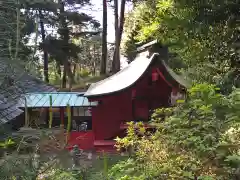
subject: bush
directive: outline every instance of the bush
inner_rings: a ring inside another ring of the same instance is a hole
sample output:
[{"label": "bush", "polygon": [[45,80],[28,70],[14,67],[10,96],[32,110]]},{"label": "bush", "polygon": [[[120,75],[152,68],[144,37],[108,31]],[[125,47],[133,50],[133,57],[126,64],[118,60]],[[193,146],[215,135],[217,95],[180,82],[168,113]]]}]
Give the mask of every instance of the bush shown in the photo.
[{"label": "bush", "polygon": [[[213,85],[203,84],[198,84],[189,90],[186,102],[182,102],[172,109],[159,109],[155,111],[153,120],[157,127],[157,132],[149,137],[145,136],[137,140],[136,149],[136,157],[132,158],[134,170],[134,175],[127,173],[129,168],[123,166],[121,171],[112,170],[113,174],[120,179],[126,174],[131,177],[138,178],[144,177],[146,179],[223,179],[236,179],[240,177],[240,125],[240,90],[236,89],[230,96],[224,96],[218,93],[219,89]],[[162,113],[166,115],[164,122],[161,117]],[[119,143],[124,140],[118,140]],[[132,137],[132,135],[126,137]]]}]

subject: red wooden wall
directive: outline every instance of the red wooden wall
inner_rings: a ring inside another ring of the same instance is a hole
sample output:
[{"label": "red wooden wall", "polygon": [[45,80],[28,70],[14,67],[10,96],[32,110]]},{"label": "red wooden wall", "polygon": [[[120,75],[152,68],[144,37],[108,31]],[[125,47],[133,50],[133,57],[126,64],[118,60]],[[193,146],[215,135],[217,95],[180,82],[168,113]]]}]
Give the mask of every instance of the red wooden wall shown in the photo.
[{"label": "red wooden wall", "polygon": [[143,96],[147,97],[147,100],[136,100],[134,105],[135,109],[135,115],[143,117],[148,117],[149,113],[149,104],[148,100],[151,101],[151,105],[153,109],[163,106],[167,106],[169,97],[171,93],[171,88],[164,80],[159,77],[158,80],[151,85],[149,85],[149,80],[151,80],[151,68],[148,73],[147,71],[144,76],[132,87],[122,91],[114,94],[96,98],[90,98],[89,101],[97,101],[101,100],[101,104],[100,104],[92,109],[92,121],[93,129],[95,137],[95,140],[100,140],[109,139],[113,138],[117,136],[120,130],[120,124],[125,121],[129,121],[133,120],[132,111],[132,90],[135,89],[136,91],[136,96]]},{"label": "red wooden wall", "polygon": [[95,139],[97,140],[101,140],[105,139],[112,138],[115,136],[117,136],[121,122],[126,121],[133,118],[132,117],[131,98],[131,94],[129,90],[114,96],[107,96],[103,98],[101,98],[102,102],[102,104],[98,105],[99,106],[93,108],[92,111],[92,120],[93,130],[95,135]]}]

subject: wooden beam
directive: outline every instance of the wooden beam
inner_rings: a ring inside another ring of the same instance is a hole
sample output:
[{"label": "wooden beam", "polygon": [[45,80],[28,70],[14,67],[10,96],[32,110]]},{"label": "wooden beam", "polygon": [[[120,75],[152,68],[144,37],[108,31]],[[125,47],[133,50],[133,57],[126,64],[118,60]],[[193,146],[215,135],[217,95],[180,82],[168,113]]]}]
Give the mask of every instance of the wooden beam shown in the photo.
[{"label": "wooden beam", "polygon": [[25,127],[28,127],[29,123],[28,122],[28,110],[27,103],[27,99],[25,96]]},{"label": "wooden beam", "polygon": [[52,105],[52,97],[50,94],[49,99],[50,97],[50,101],[49,114],[49,128],[52,128],[53,114],[52,110],[53,112]]},{"label": "wooden beam", "polygon": [[60,113],[61,125],[60,125],[63,129],[64,127],[64,107],[60,107]]},{"label": "wooden beam", "polygon": [[68,143],[70,130],[71,128],[71,108],[69,104],[67,104],[67,111],[68,121],[67,128],[66,141],[66,145]]}]

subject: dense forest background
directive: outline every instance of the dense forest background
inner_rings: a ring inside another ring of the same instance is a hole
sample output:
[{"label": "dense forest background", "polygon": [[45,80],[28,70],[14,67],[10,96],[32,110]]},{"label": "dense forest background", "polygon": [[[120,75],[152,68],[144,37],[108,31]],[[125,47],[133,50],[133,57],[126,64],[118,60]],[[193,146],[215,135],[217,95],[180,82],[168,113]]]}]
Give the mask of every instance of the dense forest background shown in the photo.
[{"label": "dense forest background", "polygon": [[[1,62],[9,64],[9,66],[2,66],[0,77],[1,83],[5,83],[6,77],[10,76],[15,73],[14,69],[21,69],[61,88],[72,88],[77,84],[85,85],[90,79],[98,80],[120,70],[120,52],[131,62],[136,56],[136,49],[138,45],[156,39],[169,49],[168,63],[170,67],[194,84],[188,91],[187,99],[178,103],[176,107],[164,109],[156,109],[151,121],[158,127],[156,133],[147,134],[141,124],[130,124],[127,137],[117,140],[117,147],[130,149],[128,157],[108,166],[106,157],[101,161],[104,168],[94,173],[84,179],[114,179],[119,180],[174,179],[203,179],[236,180],[240,179],[240,64],[240,0],[190,0],[139,0],[131,1],[133,8],[130,12],[124,14],[124,7],[127,1],[122,0],[120,4],[120,13],[116,13],[119,5],[117,1],[109,1],[103,0],[103,23],[97,22],[92,16],[80,12],[82,8],[90,7],[90,0],[67,0],[49,1],[6,0],[0,2],[0,54]],[[8,162],[7,166],[1,166],[0,179],[37,179],[40,170],[35,167],[29,167],[33,159],[28,157],[29,164],[25,163],[26,168],[18,168],[24,160],[14,155]],[[109,45],[106,40],[106,12],[107,4],[112,6],[114,10],[115,24],[115,43]],[[62,168],[52,166],[48,169],[56,169],[49,179],[66,178],[79,179],[88,169],[73,172]],[[134,130],[135,126],[143,136],[137,136]],[[0,147],[8,147],[8,140]],[[159,117],[165,115],[165,120]],[[8,161],[3,158],[3,162]]]},{"label": "dense forest background", "polygon": [[[29,73],[42,79],[46,82],[57,86],[63,88],[69,87],[71,89],[72,85],[81,83],[86,76],[95,76],[99,75],[101,61],[102,37],[102,31],[101,24],[91,16],[91,12],[93,6],[89,0],[83,1],[74,1],[70,0],[62,1],[51,1],[40,0],[36,1],[20,0],[18,1],[12,0],[1,2],[2,21],[1,28],[1,57],[13,60]],[[113,56],[113,44],[106,42],[108,51],[106,56],[111,64]],[[111,65],[106,64],[105,69],[109,72]]]}]

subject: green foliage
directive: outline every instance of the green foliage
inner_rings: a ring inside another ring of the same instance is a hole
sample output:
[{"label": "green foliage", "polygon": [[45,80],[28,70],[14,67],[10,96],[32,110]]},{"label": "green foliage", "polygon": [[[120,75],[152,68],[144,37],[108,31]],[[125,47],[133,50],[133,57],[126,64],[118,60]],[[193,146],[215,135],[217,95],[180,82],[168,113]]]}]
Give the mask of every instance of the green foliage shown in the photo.
[{"label": "green foliage", "polygon": [[0,148],[8,148],[15,145],[14,141],[11,139],[7,139],[3,142],[0,142]]},{"label": "green foliage", "polygon": [[138,135],[144,136],[146,132],[146,130],[143,123],[141,122],[136,123],[132,122],[128,122],[127,125],[128,125],[127,134],[128,135],[123,138],[116,137],[118,138],[114,139],[116,140],[116,144],[115,146],[119,152],[120,151],[124,148],[125,149],[126,149],[130,156],[131,156],[135,154],[135,150],[139,143],[139,141],[144,140]]},{"label": "green foliage", "polygon": [[121,156],[118,154],[101,154],[99,157],[94,160],[93,161],[92,167],[87,170],[87,173],[86,180],[97,180],[101,179],[105,180],[106,178],[106,177],[110,180],[114,179],[111,175],[111,171],[112,167],[119,163],[117,162],[123,161],[127,158],[123,156]]},{"label": "green foliage", "polygon": [[83,69],[79,72],[79,76],[81,76],[83,78],[89,77],[91,73],[88,69],[85,68]]},{"label": "green foliage", "polygon": [[104,169],[103,167],[103,173],[106,180],[108,179],[108,158],[106,154],[104,152],[103,154],[103,165]]},{"label": "green foliage", "polygon": [[26,45],[26,43],[29,39],[29,35],[35,31],[35,24],[33,18],[27,14],[20,11],[20,2],[11,0],[1,1],[0,15],[1,13],[0,20],[0,40],[1,38],[0,47],[1,47],[0,56],[1,58],[5,58],[13,60],[20,60],[23,62],[28,62],[32,56],[33,52],[31,48]]},{"label": "green foliage", "polygon": [[81,169],[79,170],[71,170],[73,169],[68,170],[59,168],[55,168],[50,171],[49,172],[48,177],[47,175],[47,179],[52,180],[66,180],[64,179],[73,180],[85,180],[86,178],[85,179],[86,170]]},{"label": "green foliage", "polygon": [[138,171],[139,170],[135,163],[135,161],[131,159],[129,159],[125,161],[122,161],[119,163],[115,165],[110,169],[109,174],[110,179],[119,180],[144,180],[144,178],[143,176],[137,177],[139,176],[135,175],[136,171]]},{"label": "green foliage", "polygon": [[179,64],[175,59],[170,60],[171,67],[176,68],[186,67],[185,72],[187,72],[186,76],[191,77],[196,82],[206,82],[218,84],[225,93],[230,93],[233,86],[239,87],[240,83],[239,74],[239,42],[238,30],[239,24],[236,12],[239,11],[239,3],[235,0],[225,1],[221,0],[217,1],[187,1],[161,0],[153,2],[151,0],[147,0],[143,3],[141,3],[135,7],[133,11],[129,13],[126,22],[125,30],[126,36],[124,40],[124,53],[129,55],[135,48],[133,48],[136,41],[141,42],[157,39],[163,44],[168,46],[170,53],[177,54],[178,58],[183,62]]},{"label": "green foliage", "polygon": [[[89,4],[89,0],[75,1],[61,0],[55,7],[54,13],[60,10],[60,14],[56,13],[50,16],[54,21],[52,22],[56,29],[60,37],[58,38],[54,36],[50,35],[46,38],[46,41],[40,44],[40,48],[48,52],[55,60],[61,64],[63,64],[66,59],[77,59],[80,52],[82,52],[82,48],[74,43],[74,38],[85,37],[97,34],[94,30],[98,29],[100,25],[93,17],[81,12],[74,10],[78,4],[81,8],[82,7]],[[87,28],[93,30],[93,34],[91,31],[84,31],[83,29],[87,27]],[[49,14],[45,14],[44,18],[49,19]],[[66,6],[67,7],[73,10],[67,10]],[[74,31],[75,28],[78,31]]]},{"label": "green foliage", "polygon": [[[239,144],[240,136],[240,116],[239,112],[240,90],[236,89],[231,95],[225,96],[218,93],[219,89],[215,85],[201,84],[197,84],[188,91],[188,97],[186,101],[182,102],[172,109],[157,109],[154,115],[153,120],[157,128],[157,132],[151,136],[146,136],[138,140],[135,145],[136,151],[136,156],[130,162],[122,162],[111,169],[112,175],[120,179],[126,177],[130,179],[136,177],[146,179],[210,179],[233,179],[239,176],[239,168],[240,149]],[[133,174],[129,173],[129,164],[134,167]],[[166,115],[165,120],[162,119],[162,115]],[[122,141],[127,138],[118,141]]]},{"label": "green foliage", "polygon": [[34,167],[32,161],[32,157],[30,156],[18,156],[20,155],[15,153],[9,156],[5,156],[4,159],[2,159],[1,163],[4,163],[4,167],[2,164],[0,167],[0,179],[5,179],[7,180],[19,178],[29,180],[36,178],[37,174],[37,170]]}]

